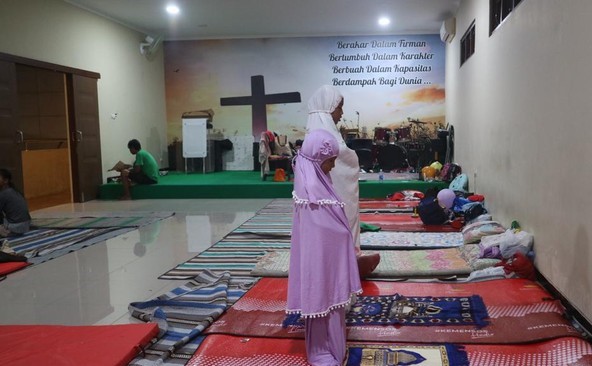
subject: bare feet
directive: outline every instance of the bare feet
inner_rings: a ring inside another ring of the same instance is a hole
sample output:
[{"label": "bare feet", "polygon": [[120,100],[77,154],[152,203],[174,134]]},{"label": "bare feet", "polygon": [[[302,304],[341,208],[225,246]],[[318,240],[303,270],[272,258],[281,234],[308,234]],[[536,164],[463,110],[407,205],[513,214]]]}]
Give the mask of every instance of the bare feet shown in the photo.
[{"label": "bare feet", "polygon": [[378,265],[380,261],[380,253],[365,254],[359,253],[357,259],[359,270],[360,278],[364,278],[368,276],[375,270]]}]

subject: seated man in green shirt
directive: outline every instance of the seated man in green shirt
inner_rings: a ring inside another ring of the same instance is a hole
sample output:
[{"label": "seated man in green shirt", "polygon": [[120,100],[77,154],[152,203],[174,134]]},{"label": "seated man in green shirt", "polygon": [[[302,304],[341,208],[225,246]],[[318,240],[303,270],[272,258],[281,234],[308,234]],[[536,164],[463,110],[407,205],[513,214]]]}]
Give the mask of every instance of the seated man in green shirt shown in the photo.
[{"label": "seated man in green shirt", "polygon": [[121,179],[124,189],[124,193],[121,199],[123,200],[127,200],[131,199],[130,187],[132,182],[138,184],[156,184],[158,181],[158,175],[159,169],[156,161],[150,153],[141,149],[140,141],[133,139],[128,142],[128,148],[131,154],[135,155],[136,157],[134,164],[121,172]]}]

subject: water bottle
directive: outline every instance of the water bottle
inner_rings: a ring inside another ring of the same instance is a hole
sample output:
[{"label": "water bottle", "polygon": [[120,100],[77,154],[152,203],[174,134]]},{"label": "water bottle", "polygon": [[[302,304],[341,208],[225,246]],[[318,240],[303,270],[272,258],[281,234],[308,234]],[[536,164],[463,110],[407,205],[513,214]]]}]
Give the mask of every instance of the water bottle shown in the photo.
[{"label": "water bottle", "polygon": [[382,183],[384,180],[384,174],[382,169],[380,169],[379,174],[379,183]]}]

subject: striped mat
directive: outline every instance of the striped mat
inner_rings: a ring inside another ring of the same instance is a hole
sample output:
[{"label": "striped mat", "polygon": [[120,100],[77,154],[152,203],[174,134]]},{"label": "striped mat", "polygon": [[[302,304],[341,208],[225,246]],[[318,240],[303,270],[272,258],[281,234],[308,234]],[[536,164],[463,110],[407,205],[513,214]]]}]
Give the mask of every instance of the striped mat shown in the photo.
[{"label": "striped mat", "polygon": [[227,236],[207,250],[161,275],[158,279],[188,279],[199,275],[207,269],[218,272],[228,271],[232,276],[249,276],[252,270],[256,265],[260,258],[266,255],[270,250],[285,249],[290,249],[290,240],[279,240],[271,238],[265,239],[252,239],[246,238],[234,240]]},{"label": "striped mat", "polygon": [[159,327],[158,338],[145,350],[143,355],[136,358],[129,365],[134,366],[163,365],[185,365],[194,354],[204,337],[199,334],[241,297],[253,286],[257,279],[251,277],[247,278],[233,277],[227,272],[220,274],[204,271],[198,276],[181,286],[152,300],[141,302],[134,302],[129,305],[129,311],[133,317],[146,322],[156,322]]},{"label": "striped mat", "polygon": [[82,213],[50,213],[52,216],[41,216],[37,215],[32,220],[32,226],[35,228],[52,228],[56,229],[79,228],[96,228],[131,227],[135,228],[145,226],[174,215],[174,212],[116,212],[118,213],[100,212],[93,213],[87,212]]},{"label": "striped mat", "polygon": [[96,229],[38,229],[32,230],[21,236],[7,238],[10,246],[17,254],[22,255],[28,258],[28,262],[32,264],[38,264],[60,256],[114,237],[133,230],[133,228],[100,228]]},{"label": "striped mat", "polygon": [[269,204],[264,207],[257,212],[257,215],[273,215],[279,213],[287,213],[291,214],[293,207],[293,199],[282,198],[280,199],[276,199],[272,200]]}]

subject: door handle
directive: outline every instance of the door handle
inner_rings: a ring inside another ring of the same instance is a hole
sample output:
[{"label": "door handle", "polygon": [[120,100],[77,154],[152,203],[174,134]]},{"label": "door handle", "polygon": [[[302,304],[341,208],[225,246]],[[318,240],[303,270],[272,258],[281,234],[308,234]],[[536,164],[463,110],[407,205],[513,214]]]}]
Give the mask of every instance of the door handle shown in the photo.
[{"label": "door handle", "polygon": [[19,130],[17,130],[16,133],[17,138],[16,143],[19,144],[23,143],[24,141],[24,136],[23,131]]},{"label": "door handle", "polygon": [[83,131],[77,130],[76,131],[72,133],[72,140],[75,142],[81,142],[82,140],[82,132]]}]

